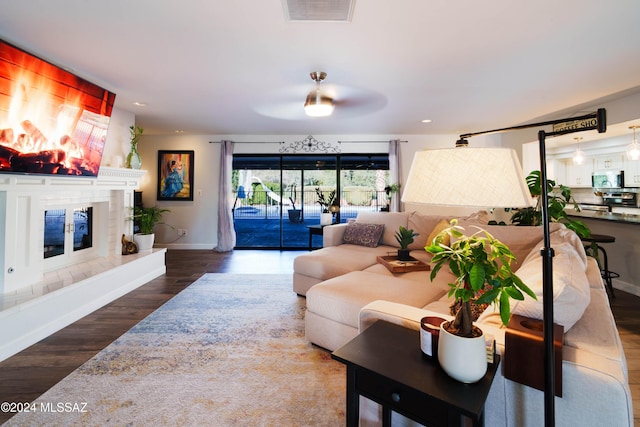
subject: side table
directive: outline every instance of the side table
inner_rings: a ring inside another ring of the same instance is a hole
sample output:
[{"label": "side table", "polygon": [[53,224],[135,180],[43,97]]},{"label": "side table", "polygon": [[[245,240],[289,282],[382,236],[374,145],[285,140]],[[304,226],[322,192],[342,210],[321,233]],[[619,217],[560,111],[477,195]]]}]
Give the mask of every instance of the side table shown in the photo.
[{"label": "side table", "polygon": [[346,425],[356,427],[359,422],[359,397],[364,396],[383,406],[383,426],[391,426],[391,412],[394,411],[422,424],[432,426],[463,426],[469,418],[474,426],[484,426],[484,405],[500,361],[500,356],[496,355],[494,362],[488,365],[487,373],[479,382],[472,384],[464,384],[449,377],[440,367],[436,360],[424,358],[420,350],[419,332],[383,321],[378,321],[345,345],[331,354],[333,358],[347,365],[347,384]]},{"label": "side table", "polygon": [[315,224],[317,225],[308,225],[307,227],[309,230],[309,250],[313,249],[312,243],[313,235],[317,235],[322,236],[323,234],[323,229],[328,225]]}]

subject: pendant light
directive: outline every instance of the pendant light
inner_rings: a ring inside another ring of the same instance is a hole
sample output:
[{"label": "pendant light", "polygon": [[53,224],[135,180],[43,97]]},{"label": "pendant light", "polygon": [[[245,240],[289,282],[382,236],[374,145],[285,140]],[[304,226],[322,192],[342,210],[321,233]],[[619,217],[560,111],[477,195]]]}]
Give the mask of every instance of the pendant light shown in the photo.
[{"label": "pendant light", "polygon": [[578,144],[577,150],[576,151],[572,159],[574,164],[579,165],[583,164],[586,156],[584,152],[580,149],[580,145],[579,141],[582,140],[582,137],[574,137],[574,139]]},{"label": "pendant light", "polygon": [[316,83],[316,89],[310,92],[307,97],[304,107],[306,116],[317,117],[325,117],[330,115],[333,113],[334,107],[333,99],[323,94],[320,89],[320,83],[325,79],[327,74],[324,72],[313,72],[309,74]]},{"label": "pendant light", "polygon": [[627,156],[629,160],[640,160],[640,146],[637,141],[636,136],[636,128],[640,128],[640,125],[629,126],[629,129],[633,129],[633,139],[632,143],[628,145],[626,150]]}]

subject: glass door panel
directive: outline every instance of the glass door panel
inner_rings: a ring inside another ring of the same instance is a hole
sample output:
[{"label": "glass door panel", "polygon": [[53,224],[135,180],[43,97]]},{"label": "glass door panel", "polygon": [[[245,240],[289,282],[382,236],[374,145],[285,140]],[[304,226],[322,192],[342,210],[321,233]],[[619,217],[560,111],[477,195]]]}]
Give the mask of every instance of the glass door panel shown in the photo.
[{"label": "glass door panel", "polygon": [[234,156],[232,178],[235,200],[233,208],[233,216],[236,235],[236,248],[280,248],[281,228],[281,187],[280,156],[257,156]]}]

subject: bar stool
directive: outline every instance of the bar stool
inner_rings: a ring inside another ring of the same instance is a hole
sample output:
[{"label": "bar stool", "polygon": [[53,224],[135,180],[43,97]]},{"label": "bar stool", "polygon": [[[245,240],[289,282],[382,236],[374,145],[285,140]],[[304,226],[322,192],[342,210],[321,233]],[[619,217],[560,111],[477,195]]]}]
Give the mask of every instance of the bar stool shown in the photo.
[{"label": "bar stool", "polygon": [[[581,240],[590,245],[586,245],[586,250],[587,254],[595,258],[601,271],[601,275],[612,297],[615,297],[611,279],[621,277],[618,273],[609,270],[607,253],[600,243],[611,243],[615,242],[615,236],[596,234],[591,234],[591,237],[581,237]],[[600,252],[603,256],[604,268],[600,260]]]}]

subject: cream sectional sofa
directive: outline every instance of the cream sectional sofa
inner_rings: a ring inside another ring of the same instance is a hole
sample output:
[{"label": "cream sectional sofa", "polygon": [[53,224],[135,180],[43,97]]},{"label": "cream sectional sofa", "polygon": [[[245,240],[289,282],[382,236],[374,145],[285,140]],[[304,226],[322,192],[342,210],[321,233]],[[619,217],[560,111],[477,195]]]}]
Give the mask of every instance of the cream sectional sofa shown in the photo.
[{"label": "cream sectional sofa", "polygon": [[[359,215],[355,223],[372,225],[368,228],[382,231],[378,244],[371,244],[371,235],[360,242],[350,234],[349,243],[344,243],[345,233],[355,228],[347,224],[338,224],[324,228],[324,248],[300,255],[294,261],[293,287],[295,292],[306,297],[305,332],[309,341],[328,350],[336,350],[374,322],[381,319],[417,330],[422,317],[432,315],[448,318],[451,301],[447,296],[447,284],[454,279],[451,273],[443,270],[431,284],[428,271],[393,274],[377,261],[377,256],[394,254],[398,246],[393,235],[400,225],[413,229],[420,234],[412,245],[412,256],[428,263],[431,257],[423,249],[430,235],[449,218],[412,212],[390,213],[367,212]],[[580,240],[573,232],[558,224],[552,224],[551,234],[554,251],[554,320],[565,327],[562,368],[563,382],[563,398],[556,398],[556,426],[633,426],[632,400],[628,385],[626,360],[604,286],[595,260],[586,256]],[[487,226],[488,213],[480,213],[470,217],[460,218],[460,225],[469,231],[473,225],[480,225],[509,246],[516,256],[515,271],[538,295],[538,301],[530,299],[512,304],[512,312],[529,317],[542,318],[542,268],[539,250],[542,245],[542,229],[538,227]],[[544,424],[544,393],[504,378],[500,368],[486,405],[486,426],[539,426]],[[478,318],[478,325],[496,338],[497,347],[504,360],[509,357],[504,347],[505,330],[492,306]],[[371,407],[362,411],[361,425],[376,424],[377,411]]]}]

